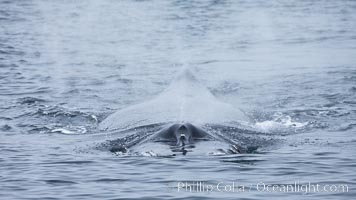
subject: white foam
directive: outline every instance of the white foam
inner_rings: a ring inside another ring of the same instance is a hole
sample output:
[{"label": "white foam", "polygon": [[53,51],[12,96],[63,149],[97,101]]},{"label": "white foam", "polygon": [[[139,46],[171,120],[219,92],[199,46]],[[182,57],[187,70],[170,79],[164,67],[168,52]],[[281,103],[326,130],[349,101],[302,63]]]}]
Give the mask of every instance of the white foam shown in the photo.
[{"label": "white foam", "polygon": [[289,116],[284,116],[280,114],[276,114],[273,120],[268,120],[260,122],[256,122],[255,125],[256,128],[261,131],[265,132],[269,132],[283,129],[294,128],[301,128],[307,125],[309,123],[307,122],[299,122],[292,120],[293,119]]}]

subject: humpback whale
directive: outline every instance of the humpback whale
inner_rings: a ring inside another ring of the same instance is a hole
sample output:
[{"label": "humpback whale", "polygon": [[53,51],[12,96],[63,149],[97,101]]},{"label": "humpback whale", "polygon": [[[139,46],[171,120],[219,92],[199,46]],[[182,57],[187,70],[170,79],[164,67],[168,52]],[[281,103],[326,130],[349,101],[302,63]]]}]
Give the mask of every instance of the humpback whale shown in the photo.
[{"label": "humpback whale", "polygon": [[247,122],[247,118],[243,112],[229,104],[217,100],[215,96],[205,87],[200,83],[190,70],[185,69],[173,80],[169,87],[156,97],[146,102],[130,106],[116,112],[109,116],[99,124],[99,128],[106,131],[122,133],[128,130],[135,130],[139,127],[146,127],[158,125],[159,128],[150,134],[141,133],[136,139],[125,144],[119,147],[115,147],[113,151],[118,151],[125,152],[130,149],[134,151],[149,152],[165,151],[168,146],[171,152],[180,152],[184,154],[191,151],[197,152],[200,146],[205,150],[208,149],[212,152],[231,153],[240,153],[245,151],[241,147],[221,134],[211,132],[204,127],[208,124],[222,124],[237,123],[241,124]]}]

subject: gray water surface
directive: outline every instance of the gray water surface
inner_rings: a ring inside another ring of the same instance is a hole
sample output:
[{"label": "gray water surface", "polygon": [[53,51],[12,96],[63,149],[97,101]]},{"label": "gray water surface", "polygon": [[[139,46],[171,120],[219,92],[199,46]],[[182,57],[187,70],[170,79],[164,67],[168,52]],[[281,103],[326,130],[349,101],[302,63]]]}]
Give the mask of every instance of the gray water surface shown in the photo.
[{"label": "gray water surface", "polygon": [[[188,197],[198,199],[272,199],[352,199],[356,194],[356,157],[356,1],[288,1],[178,0],[174,1],[156,0],[49,1],[41,0],[0,0],[0,199],[182,199]],[[206,87],[220,100],[243,110],[249,118],[249,123],[261,134],[255,135],[255,141],[273,141],[267,145],[255,143],[262,147],[256,153],[216,156],[205,155],[191,156],[154,157],[112,153],[100,147],[108,141],[117,139],[120,135],[101,132],[97,125],[115,111],[137,103],[146,102],[165,90],[182,68],[189,68],[201,83]],[[262,184],[289,185],[299,185],[318,184],[327,190],[312,191],[300,190],[291,192],[271,191],[261,188]],[[211,191],[206,191],[210,184],[215,188]],[[234,182],[235,190],[230,189]],[[191,187],[180,187],[185,184]]]}]

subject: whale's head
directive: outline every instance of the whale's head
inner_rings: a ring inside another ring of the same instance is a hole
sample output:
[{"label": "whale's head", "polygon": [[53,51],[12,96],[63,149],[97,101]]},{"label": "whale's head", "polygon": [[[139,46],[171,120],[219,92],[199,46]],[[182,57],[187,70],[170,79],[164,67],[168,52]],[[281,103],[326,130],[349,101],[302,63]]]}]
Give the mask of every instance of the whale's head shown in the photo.
[{"label": "whale's head", "polygon": [[181,124],[176,130],[174,134],[177,142],[178,147],[179,146],[184,146],[191,143],[192,139],[192,133],[191,131],[186,124]]}]

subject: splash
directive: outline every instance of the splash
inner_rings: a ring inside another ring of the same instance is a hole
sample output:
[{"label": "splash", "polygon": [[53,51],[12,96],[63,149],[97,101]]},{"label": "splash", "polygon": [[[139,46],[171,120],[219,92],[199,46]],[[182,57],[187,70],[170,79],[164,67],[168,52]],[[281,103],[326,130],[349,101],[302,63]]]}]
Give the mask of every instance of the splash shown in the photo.
[{"label": "splash", "polygon": [[255,128],[256,126],[257,130],[264,132],[276,132],[291,129],[300,129],[308,125],[308,122],[300,122],[293,120],[290,116],[286,115],[282,115],[281,113],[276,113],[275,115],[274,113],[273,119],[255,123]]}]

